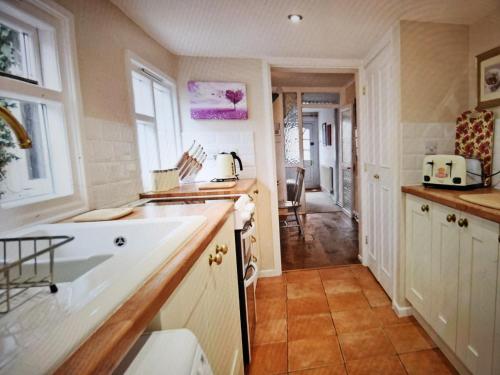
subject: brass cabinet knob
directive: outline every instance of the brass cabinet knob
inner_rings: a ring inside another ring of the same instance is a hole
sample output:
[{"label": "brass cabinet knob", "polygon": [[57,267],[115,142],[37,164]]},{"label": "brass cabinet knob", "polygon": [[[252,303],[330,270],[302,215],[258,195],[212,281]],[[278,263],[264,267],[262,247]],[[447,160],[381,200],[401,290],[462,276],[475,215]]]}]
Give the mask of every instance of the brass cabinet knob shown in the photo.
[{"label": "brass cabinet knob", "polygon": [[224,255],[228,253],[229,249],[228,245],[224,244],[225,245],[216,245],[216,254],[221,253]]},{"label": "brass cabinet knob", "polygon": [[252,235],[250,239],[251,239],[251,243],[256,243],[257,241],[257,239]]},{"label": "brass cabinet knob", "polygon": [[458,222],[459,227],[463,227],[467,228],[468,226],[468,220],[465,218],[461,218],[463,219],[459,219]]},{"label": "brass cabinet knob", "polygon": [[222,264],[223,258],[221,253],[217,253],[215,256],[212,254],[209,255],[209,263],[210,267],[213,263],[216,263],[218,265]]},{"label": "brass cabinet knob", "polygon": [[375,178],[373,179],[377,179],[377,180],[381,177],[377,174],[376,173],[373,177]]},{"label": "brass cabinet knob", "polygon": [[259,190],[257,189],[256,188],[253,192],[253,194],[258,195],[259,194]]},{"label": "brass cabinet knob", "polygon": [[428,204],[423,204],[421,207],[422,212],[429,212],[429,208],[430,209]]},{"label": "brass cabinet knob", "polygon": [[258,260],[256,256],[252,255],[252,260],[253,262],[257,262],[257,260]]},{"label": "brass cabinet knob", "polygon": [[449,223],[453,222],[453,224],[456,220],[456,215],[454,214],[448,214],[446,218],[447,222],[451,222]]}]

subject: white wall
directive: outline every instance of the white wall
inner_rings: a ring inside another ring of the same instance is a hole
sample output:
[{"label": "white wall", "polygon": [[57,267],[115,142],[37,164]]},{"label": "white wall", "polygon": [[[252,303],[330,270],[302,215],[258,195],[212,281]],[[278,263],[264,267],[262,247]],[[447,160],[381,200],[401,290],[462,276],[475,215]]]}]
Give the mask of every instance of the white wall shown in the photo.
[{"label": "white wall", "polygon": [[[317,109],[318,115],[319,141],[319,153],[320,175],[320,180],[322,189],[327,192],[330,190],[330,185],[329,177],[325,176],[323,166],[336,168],[336,158],[334,145],[334,126],[335,122],[334,115],[334,109]],[[324,145],[322,125],[325,122],[332,125],[332,145],[328,146]]]},{"label": "white wall", "polygon": [[[220,151],[238,151],[243,162],[244,172],[241,177],[254,177],[258,178],[259,198],[259,236],[261,248],[260,261],[261,270],[270,274],[279,271],[281,266],[275,258],[275,248],[279,249],[279,236],[274,147],[274,141],[269,67],[260,60],[251,59],[189,57],[181,56],[179,62],[177,80],[184,147],[188,147],[192,139],[200,141],[212,156]],[[248,120],[195,120],[191,118],[187,84],[188,80],[239,82],[246,83],[248,110]],[[213,160],[205,166],[198,179],[210,179],[213,175]]]}]

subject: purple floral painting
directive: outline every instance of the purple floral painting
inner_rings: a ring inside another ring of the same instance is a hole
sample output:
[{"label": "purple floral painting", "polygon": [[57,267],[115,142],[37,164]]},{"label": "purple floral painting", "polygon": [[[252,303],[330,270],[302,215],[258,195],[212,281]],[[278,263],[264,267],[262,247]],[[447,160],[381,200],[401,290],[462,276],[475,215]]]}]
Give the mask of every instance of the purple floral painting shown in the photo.
[{"label": "purple floral painting", "polygon": [[244,120],[248,119],[248,114],[245,84],[241,83],[221,82],[210,82],[188,81],[188,91],[190,96],[191,112],[192,119],[215,119],[220,120],[229,119]]}]

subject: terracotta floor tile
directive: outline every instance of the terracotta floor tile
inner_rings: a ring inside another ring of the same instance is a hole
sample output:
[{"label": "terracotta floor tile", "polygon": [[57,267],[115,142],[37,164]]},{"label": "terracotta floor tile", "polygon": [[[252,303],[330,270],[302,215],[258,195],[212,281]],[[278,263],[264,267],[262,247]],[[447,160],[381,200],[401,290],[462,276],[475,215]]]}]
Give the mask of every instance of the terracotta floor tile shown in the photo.
[{"label": "terracotta floor tile", "polygon": [[381,329],[378,328],[370,330],[344,334],[339,336],[342,351],[347,362],[368,357],[396,355],[394,347]]},{"label": "terracotta floor tile", "polygon": [[407,375],[402,364],[397,356],[393,355],[394,356],[385,356],[369,357],[352,361],[346,363],[347,370],[349,375]]},{"label": "terracotta floor tile", "polygon": [[445,357],[437,348],[433,350],[427,350],[409,353],[400,355],[400,358],[405,368],[409,375],[430,375],[428,374],[436,375],[457,374],[457,372]]},{"label": "terracotta floor tile", "polygon": [[302,315],[292,316],[288,318],[288,341],[312,337],[328,336],[337,334],[334,328],[331,315],[327,313],[320,314]]},{"label": "terracotta floor tile", "polygon": [[359,284],[363,290],[379,290],[383,291],[383,289],[373,276],[363,276],[357,278]]},{"label": "terracotta floor tile", "polygon": [[325,293],[323,287],[321,283],[293,283],[287,285],[287,298],[290,299],[305,298],[324,297]]},{"label": "terracotta floor tile", "polygon": [[342,364],[339,364],[335,365],[324,367],[302,370],[291,372],[288,374],[293,375],[343,375],[347,374],[345,368],[346,367]]},{"label": "terracotta floor tile", "polygon": [[257,299],[274,298],[286,298],[286,285],[277,283],[273,284],[264,284],[258,283],[256,291],[256,295]]},{"label": "terracotta floor tile", "polygon": [[386,327],[384,329],[389,338],[399,354],[404,353],[434,348],[435,345],[430,338],[417,323],[407,323],[409,324],[404,324]]},{"label": "terracotta floor tile", "polygon": [[357,292],[362,290],[357,279],[352,278],[350,279],[339,279],[327,280],[323,281],[323,283],[326,294],[344,293]]},{"label": "terracotta floor tile", "polygon": [[370,308],[367,300],[362,292],[353,292],[351,293],[345,293],[331,294],[327,296],[329,305],[332,312],[350,310],[364,308]]},{"label": "terracotta floor tile", "polygon": [[371,307],[376,307],[390,305],[391,303],[390,299],[382,289],[379,290],[365,289],[363,291]]},{"label": "terracotta floor tile", "polygon": [[252,352],[252,360],[249,373],[252,375],[261,375],[282,374],[287,372],[287,343],[275,343],[263,345],[253,347]]},{"label": "terracotta floor tile", "polygon": [[372,308],[373,311],[378,318],[381,322],[383,326],[389,326],[393,325],[411,323],[415,322],[415,319],[411,316],[402,317],[398,317],[391,306],[383,306],[377,307]]},{"label": "terracotta floor tile", "polygon": [[370,276],[374,277],[373,276],[373,275],[369,269],[369,268],[360,264],[355,264],[357,265],[353,265],[349,266],[355,277]]},{"label": "terracotta floor tile", "polygon": [[286,299],[282,298],[275,298],[273,299],[261,299],[256,301],[257,317],[258,322],[262,321],[286,318]]},{"label": "terracotta floor tile", "polygon": [[324,366],[326,365],[340,363],[343,361],[338,341],[336,336],[322,336],[324,337],[319,337],[290,341],[288,343],[288,370],[292,371]]},{"label": "terracotta floor tile", "polygon": [[313,282],[311,283],[317,282],[321,282],[320,275],[319,277],[319,272],[316,270],[302,270],[300,271],[290,271],[285,273],[287,283],[298,283]]},{"label": "terracotta floor tile", "polygon": [[270,277],[263,277],[258,279],[258,285],[277,284],[284,284],[286,283],[286,279],[284,275],[280,275],[282,276]]},{"label": "terracotta floor tile", "polygon": [[371,309],[367,308],[368,309],[360,309],[344,311],[332,312],[332,315],[335,327],[338,334],[354,332],[367,330],[375,328],[381,327],[381,323]]},{"label": "terracotta floor tile", "polygon": [[287,342],[287,319],[278,319],[276,320],[259,321],[256,325],[254,341],[254,345],[259,345],[278,342]]},{"label": "terracotta floor tile", "polygon": [[287,311],[288,317],[295,315],[303,315],[321,313],[329,313],[329,307],[327,301],[326,296],[323,297],[295,299],[287,300]]},{"label": "terracotta floor tile", "polygon": [[322,280],[341,279],[350,279],[354,277],[353,273],[349,267],[334,267],[336,268],[331,268],[323,269],[319,270],[320,276]]}]

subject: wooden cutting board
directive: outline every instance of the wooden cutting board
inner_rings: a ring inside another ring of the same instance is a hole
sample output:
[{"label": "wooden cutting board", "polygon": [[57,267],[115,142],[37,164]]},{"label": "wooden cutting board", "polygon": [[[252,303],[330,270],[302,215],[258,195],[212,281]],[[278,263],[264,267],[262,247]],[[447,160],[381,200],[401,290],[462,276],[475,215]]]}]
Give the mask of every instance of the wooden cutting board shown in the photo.
[{"label": "wooden cutting board", "polygon": [[477,204],[482,206],[496,209],[500,210],[500,192],[496,193],[477,194],[464,194],[459,196],[459,198],[468,202]]},{"label": "wooden cutting board", "polygon": [[200,184],[198,187],[199,190],[203,190],[220,189],[225,189],[232,188],[236,186],[236,182],[234,181],[231,181],[227,182],[212,182]]},{"label": "wooden cutting board", "polygon": [[125,216],[130,215],[133,211],[133,207],[125,207],[123,208],[118,208],[102,209],[90,211],[77,216],[71,219],[74,222],[85,222],[106,221],[118,219]]}]

